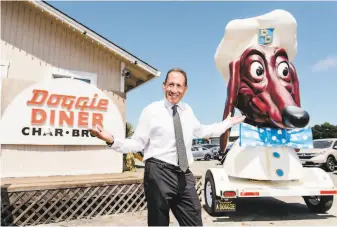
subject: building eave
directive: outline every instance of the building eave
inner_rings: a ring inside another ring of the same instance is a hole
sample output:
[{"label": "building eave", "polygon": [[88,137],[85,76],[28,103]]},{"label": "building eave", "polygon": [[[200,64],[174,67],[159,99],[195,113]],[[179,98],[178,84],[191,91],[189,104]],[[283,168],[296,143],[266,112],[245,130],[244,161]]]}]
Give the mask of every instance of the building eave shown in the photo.
[{"label": "building eave", "polygon": [[[31,3],[37,7],[41,8],[42,11],[46,11],[51,15],[55,17],[64,23],[68,24],[70,27],[80,32],[83,36],[91,39],[106,48],[112,51],[126,61],[125,63],[131,64],[135,67],[139,67],[142,70],[149,74],[148,78],[145,82],[141,83],[144,84],[153,79],[160,77],[161,72],[149,64],[143,61],[107,39],[93,31],[79,22],[57,9],[47,3],[47,2],[39,0],[35,1],[29,0],[27,1]],[[138,86],[129,89],[132,90]]]}]

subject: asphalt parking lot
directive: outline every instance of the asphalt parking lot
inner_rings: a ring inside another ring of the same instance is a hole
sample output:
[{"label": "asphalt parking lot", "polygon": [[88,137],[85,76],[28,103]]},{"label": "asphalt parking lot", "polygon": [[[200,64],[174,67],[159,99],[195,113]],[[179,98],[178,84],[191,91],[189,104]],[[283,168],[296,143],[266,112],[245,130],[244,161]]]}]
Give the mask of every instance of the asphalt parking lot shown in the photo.
[{"label": "asphalt parking lot", "polygon": [[[269,225],[276,226],[336,226],[337,220],[337,196],[334,196],[335,201],[332,208],[325,214],[318,214],[310,213],[302,198],[303,197],[259,198],[247,198],[237,201],[237,210],[236,212],[217,217],[211,217],[204,209],[202,213],[203,217],[203,222],[205,226],[240,226],[244,225],[251,226],[265,226]],[[53,224],[53,225],[64,226],[147,226],[147,211],[114,215],[86,220],[76,220],[64,223]],[[192,171],[196,174],[204,174],[209,167],[222,167],[217,165],[217,161],[211,160],[213,161],[195,161],[192,167]],[[170,226],[179,226],[179,225],[171,212]],[[337,170],[333,173],[329,173],[337,187]]]}]

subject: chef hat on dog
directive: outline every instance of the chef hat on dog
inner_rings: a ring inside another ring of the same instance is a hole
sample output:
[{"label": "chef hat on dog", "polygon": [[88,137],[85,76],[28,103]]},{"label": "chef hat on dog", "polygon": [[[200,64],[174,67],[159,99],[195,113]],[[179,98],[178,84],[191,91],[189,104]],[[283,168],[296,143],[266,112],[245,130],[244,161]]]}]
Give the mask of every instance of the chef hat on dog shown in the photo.
[{"label": "chef hat on dog", "polygon": [[295,19],[289,12],[282,10],[275,10],[260,16],[250,18],[233,20],[228,23],[225,29],[224,37],[222,39],[216,51],[215,58],[215,63],[217,68],[226,80],[227,82],[229,78],[229,63],[234,60],[237,60],[246,49],[253,45],[272,46],[284,48],[288,55],[290,62],[295,58],[297,51],[297,24]]}]

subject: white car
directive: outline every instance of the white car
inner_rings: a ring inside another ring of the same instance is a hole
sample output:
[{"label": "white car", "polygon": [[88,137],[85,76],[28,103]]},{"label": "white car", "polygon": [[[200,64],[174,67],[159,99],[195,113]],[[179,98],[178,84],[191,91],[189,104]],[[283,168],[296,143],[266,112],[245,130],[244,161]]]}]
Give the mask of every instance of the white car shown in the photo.
[{"label": "white car", "polygon": [[297,154],[301,161],[304,167],[305,166],[316,166],[323,167],[326,171],[331,172],[335,171],[337,156],[337,138],[329,138],[327,139],[318,139],[313,141],[313,144],[314,148],[312,149],[306,149],[300,150]]},{"label": "white car", "polygon": [[203,160],[207,161],[212,159],[213,157],[213,152],[209,149],[201,145],[196,145],[191,148],[191,150],[195,161],[196,160]]}]

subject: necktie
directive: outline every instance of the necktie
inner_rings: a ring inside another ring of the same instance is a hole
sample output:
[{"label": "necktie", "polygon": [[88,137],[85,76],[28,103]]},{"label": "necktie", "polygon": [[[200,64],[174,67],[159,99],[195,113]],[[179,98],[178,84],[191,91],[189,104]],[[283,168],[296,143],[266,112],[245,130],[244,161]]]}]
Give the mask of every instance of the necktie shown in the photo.
[{"label": "necktie", "polygon": [[185,172],[188,168],[188,162],[187,158],[186,149],[184,141],[182,128],[180,119],[179,115],[177,111],[177,105],[175,105],[172,107],[173,113],[173,117],[175,134],[177,151],[178,155],[178,164],[182,171]]}]

